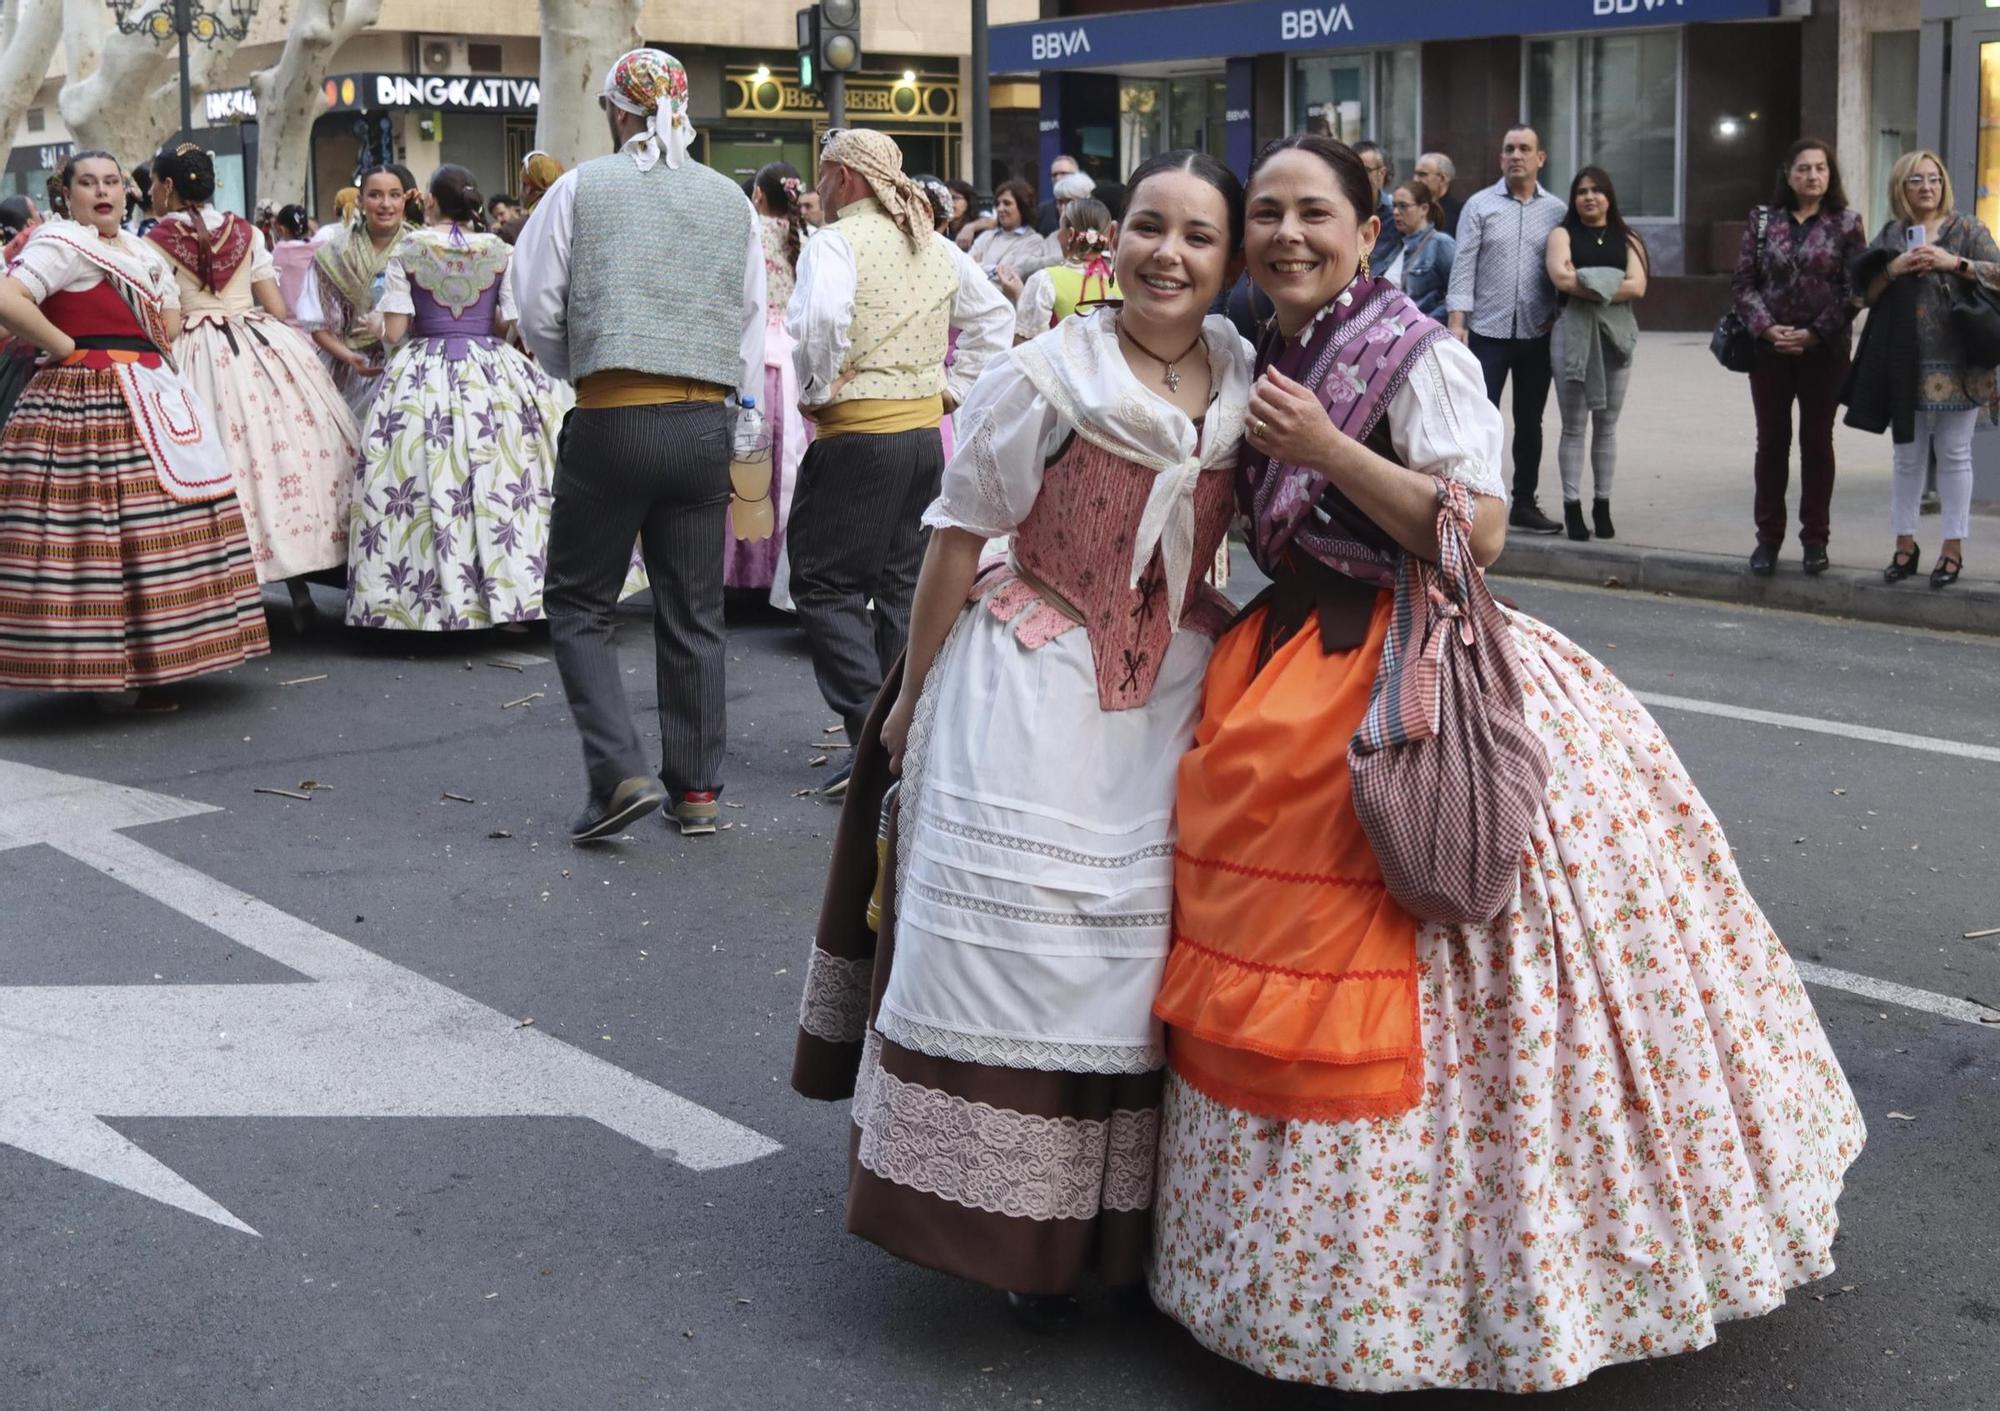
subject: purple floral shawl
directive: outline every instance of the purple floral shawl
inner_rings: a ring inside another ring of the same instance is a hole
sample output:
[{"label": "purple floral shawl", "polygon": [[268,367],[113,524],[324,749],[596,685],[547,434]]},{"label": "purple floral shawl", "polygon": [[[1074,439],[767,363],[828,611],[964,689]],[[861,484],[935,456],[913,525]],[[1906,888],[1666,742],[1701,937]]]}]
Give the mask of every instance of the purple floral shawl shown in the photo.
[{"label": "purple floral shawl", "polygon": [[[1258,373],[1274,363],[1294,363],[1305,375],[1287,374],[1317,394],[1337,429],[1358,442],[1372,434],[1421,353],[1447,331],[1422,313],[1408,296],[1384,279],[1357,279],[1294,340],[1273,340],[1258,359]],[[1341,574],[1383,587],[1393,587],[1401,552],[1386,534],[1315,470],[1248,452],[1240,469],[1239,504],[1252,521],[1251,551],[1265,573],[1273,573],[1290,545]]]}]

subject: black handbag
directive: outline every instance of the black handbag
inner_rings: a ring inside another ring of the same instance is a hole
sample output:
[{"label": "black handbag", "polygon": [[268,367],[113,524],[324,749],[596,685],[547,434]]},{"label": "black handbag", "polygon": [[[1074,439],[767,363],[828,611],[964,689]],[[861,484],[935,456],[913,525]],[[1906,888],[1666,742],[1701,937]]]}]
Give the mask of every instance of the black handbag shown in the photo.
[{"label": "black handbag", "polygon": [[[1717,322],[1711,336],[1710,353],[1724,369],[1738,373],[1748,373],[1755,368],[1757,353],[1757,341],[1733,305]],[[1753,265],[1760,266],[1769,208],[1759,208],[1755,225],[1756,238]]]},{"label": "black handbag", "polygon": [[1958,339],[1965,364],[1969,367],[1983,369],[2000,367],[2000,302],[1992,291],[1975,283],[1962,292],[1954,292],[1949,316],[1951,326]]}]

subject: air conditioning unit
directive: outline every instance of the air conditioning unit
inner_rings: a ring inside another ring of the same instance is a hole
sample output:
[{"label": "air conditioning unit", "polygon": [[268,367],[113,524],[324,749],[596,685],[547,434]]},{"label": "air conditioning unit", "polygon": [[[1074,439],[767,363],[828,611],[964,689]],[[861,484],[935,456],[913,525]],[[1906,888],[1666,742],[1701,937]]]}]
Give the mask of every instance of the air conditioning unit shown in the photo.
[{"label": "air conditioning unit", "polygon": [[468,72],[467,41],[458,37],[431,35],[419,35],[416,40],[416,69],[423,74],[464,74]]}]

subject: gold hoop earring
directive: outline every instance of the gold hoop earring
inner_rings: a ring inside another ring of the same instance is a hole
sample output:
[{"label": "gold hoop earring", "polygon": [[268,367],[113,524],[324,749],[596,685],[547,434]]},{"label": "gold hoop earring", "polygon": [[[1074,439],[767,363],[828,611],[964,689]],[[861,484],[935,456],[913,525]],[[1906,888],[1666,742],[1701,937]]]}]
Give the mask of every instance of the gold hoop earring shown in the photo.
[{"label": "gold hoop earring", "polygon": [[1371,278],[1371,271],[1370,252],[1364,251],[1361,256],[1359,269],[1361,279],[1366,280]]}]

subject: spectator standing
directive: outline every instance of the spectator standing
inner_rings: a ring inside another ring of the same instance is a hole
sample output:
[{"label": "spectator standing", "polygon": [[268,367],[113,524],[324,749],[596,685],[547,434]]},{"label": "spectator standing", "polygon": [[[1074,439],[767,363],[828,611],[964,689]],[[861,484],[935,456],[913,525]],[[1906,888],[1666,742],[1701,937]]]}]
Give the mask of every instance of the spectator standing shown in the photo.
[{"label": "spectator standing", "polygon": [[1387,188],[1390,181],[1388,154],[1376,143],[1365,140],[1354,144],[1353,149],[1367,170],[1377,206],[1380,228],[1370,255],[1370,267],[1375,275],[1386,275],[1401,249],[1403,237],[1394,220]]},{"label": "spectator standing", "polygon": [[[921,517],[938,492],[943,460],[939,421],[961,402],[985,365],[1008,349],[1013,311],[983,271],[976,277],[934,230],[930,199],[904,174],[900,150],[888,135],[865,129],[831,130],[821,154],[820,188],[825,206],[838,217],[805,243],[787,319],[803,406],[817,426],[800,471],[789,534],[791,588],[822,694],[856,740],[889,668],[902,650],[926,536]],[[845,794],[844,768],[821,789],[828,798]],[[945,362],[952,327],[962,330],[949,373]],[[1041,238],[1018,224],[1014,229],[1038,251]]]},{"label": "spectator standing", "polygon": [[[1051,199],[1040,204],[1035,221],[1037,232],[1046,238],[1052,237],[1058,233],[1064,199],[1060,187],[1065,179],[1082,175],[1077,160],[1068,154],[1060,154],[1052,161],[1049,168]],[[1088,196],[1092,193],[1087,189],[1081,195]]]},{"label": "spectator standing", "polygon": [[1461,213],[1447,304],[1450,330],[1467,344],[1481,363],[1489,399],[1497,406],[1510,373],[1513,378],[1513,501],[1509,525],[1535,533],[1554,534],[1562,528],[1536,505],[1543,436],[1542,423],[1551,382],[1550,332],[1556,313],[1556,291],[1547,274],[1545,259],[1548,236],[1562,222],[1568,207],[1539,184],[1538,175],[1547,159],[1534,128],[1522,125],[1505,133],[1501,156],[1502,180],[1467,199]]},{"label": "spectator standing", "polygon": [[1401,286],[1426,316],[1436,318],[1442,315],[1456,254],[1456,242],[1438,226],[1442,211],[1424,183],[1415,179],[1394,189],[1391,205],[1395,223],[1404,240],[1401,258]]},{"label": "spectator standing", "polygon": [[[1921,551],[1915,538],[1927,466],[1934,452],[1944,540],[1928,581],[1936,589],[1958,580],[1969,526],[1973,480],[1971,440],[1980,409],[2000,420],[1995,369],[1972,364],[1951,317],[1952,304],[1973,285],[2000,290],[2000,245],[1977,217],[1956,212],[1951,179],[1935,153],[1921,149],[1898,159],[1890,178],[1889,196],[1894,215],[1856,266],[1871,313],[1849,386],[1850,424],[1893,431],[1892,525],[1897,545],[1883,577],[1892,584],[1917,573]],[[1914,378],[1905,364],[1913,347],[1916,365]]]},{"label": "spectator standing", "polygon": [[1416,163],[1413,174],[1416,180],[1424,184],[1437,204],[1441,214],[1436,223],[1441,232],[1456,238],[1458,220],[1463,203],[1450,195],[1449,189],[1455,177],[1455,163],[1444,153],[1432,152],[1423,154]]},{"label": "spectator standing", "polygon": [[1754,509],[1757,541],[1749,566],[1759,576],[1773,575],[1786,529],[1793,404],[1797,405],[1801,471],[1799,515],[1804,571],[1816,575],[1829,566],[1830,506],[1835,474],[1833,422],[1850,363],[1850,332],[1854,311],[1850,264],[1867,246],[1859,215],[1848,208],[1832,144],[1806,137],[1793,144],[1781,165],[1771,205],[1753,210],[1732,281],[1736,312],[1758,342],[1756,364],[1749,376],[1757,427]]},{"label": "spectator standing", "polygon": [[809,189],[801,193],[799,204],[800,216],[809,230],[817,230],[825,224],[819,192]]},{"label": "spectator standing", "polygon": [[[1574,541],[1616,537],[1609,509],[1616,461],[1616,428],[1629,382],[1638,329],[1632,303],[1644,295],[1650,268],[1643,239],[1622,220],[1609,173],[1591,164],[1573,177],[1567,215],[1547,241],[1546,273],[1558,291],[1560,311],[1552,340],[1552,359],[1561,425],[1558,453],[1567,535]],[[1580,495],[1587,434],[1593,482],[1592,526],[1584,524]]]},{"label": "spectator standing", "polygon": [[981,233],[973,242],[970,251],[973,260],[1011,299],[1018,296],[1021,283],[1047,260],[1044,240],[1028,222],[1028,214],[1034,209],[1032,188],[1018,179],[1003,183],[995,193],[994,227]]},{"label": "spectator standing", "polygon": [[[1059,264],[1066,258],[1065,247],[1062,238],[1062,217],[1066,216],[1071,205],[1078,201],[1092,198],[1095,188],[1095,181],[1087,175],[1079,172],[1061,178],[1056,184],[1054,195],[1059,217],[1057,229],[1045,236],[1042,260],[1043,267]],[[1003,278],[1002,285],[1009,298],[1018,302],[1019,290],[1007,288],[1007,281]]]},{"label": "spectator standing", "polygon": [[486,213],[488,229],[501,235],[511,245],[517,237],[523,209],[521,203],[512,195],[504,192],[491,196],[486,203]]}]

